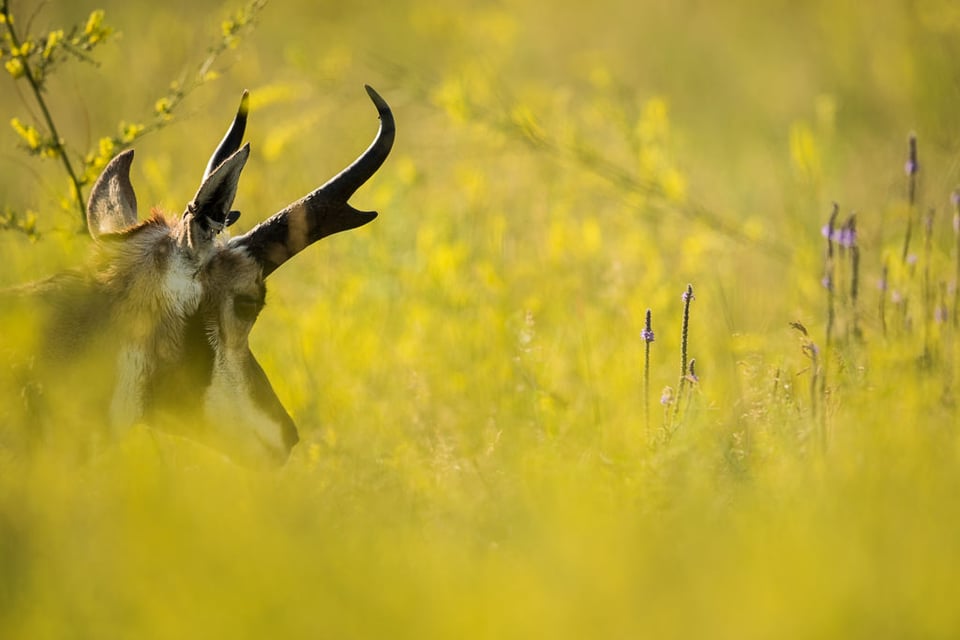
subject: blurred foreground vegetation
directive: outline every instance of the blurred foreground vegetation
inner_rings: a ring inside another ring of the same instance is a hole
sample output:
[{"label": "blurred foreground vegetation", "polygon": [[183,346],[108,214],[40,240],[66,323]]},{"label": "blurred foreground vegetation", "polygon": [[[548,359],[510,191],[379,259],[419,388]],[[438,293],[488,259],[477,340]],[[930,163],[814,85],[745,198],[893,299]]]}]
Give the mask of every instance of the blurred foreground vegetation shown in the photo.
[{"label": "blurred foreground vegetation", "polygon": [[[395,109],[399,139],[390,160],[353,201],[382,214],[371,226],[325,240],[275,275],[251,344],[304,438],[284,470],[266,474],[239,468],[201,447],[140,427],[90,460],[78,461],[54,445],[27,457],[0,451],[0,638],[121,637],[955,637],[959,629],[960,445],[957,409],[960,351],[954,310],[957,252],[950,194],[960,181],[960,12],[950,0],[887,1],[857,7],[828,2],[389,3],[274,2],[262,10],[255,30],[217,64],[217,79],[195,89],[171,125],[138,141],[133,177],[142,209],[183,210],[243,88],[251,89],[250,157],[237,200],[242,231],[326,180],[367,145],[377,127],[361,85],[373,85]],[[155,108],[170,81],[202,59],[234,6],[194,0],[151,5],[112,1],[11,5],[31,30],[80,21],[97,7],[120,35],[97,52],[98,67],[79,65],[49,79],[48,96],[66,137],[84,148]],[[67,184],[55,163],[23,155],[15,128],[0,126],[0,207],[35,216],[38,235],[0,231],[0,286],[19,284],[82,263],[90,244],[61,200]],[[856,210],[858,265],[839,243],[831,266],[822,230],[836,200],[842,221]],[[679,394],[681,295],[693,283],[688,349],[699,379],[685,379],[681,408],[660,401]],[[29,118],[22,91],[7,77],[0,83],[0,118]],[[916,200],[910,207],[904,164],[911,131],[921,148]],[[644,393],[644,314],[653,311],[649,396]],[[90,419],[63,407],[63,429],[82,434]],[[0,402],[19,403],[20,388],[10,388]],[[908,221],[914,233],[906,256],[901,253]],[[13,318],[0,336],[22,335]]]}]

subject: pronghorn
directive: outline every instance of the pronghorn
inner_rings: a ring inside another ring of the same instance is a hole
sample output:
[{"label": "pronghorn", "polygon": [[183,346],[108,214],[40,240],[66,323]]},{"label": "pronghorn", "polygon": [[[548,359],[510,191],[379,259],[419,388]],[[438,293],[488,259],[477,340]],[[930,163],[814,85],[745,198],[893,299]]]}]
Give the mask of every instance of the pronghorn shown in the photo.
[{"label": "pronghorn", "polygon": [[36,355],[27,368],[34,382],[24,385],[33,408],[64,404],[102,419],[115,434],[137,423],[156,424],[217,446],[239,461],[285,461],[299,438],[297,429],[250,350],[247,338],[265,302],[265,280],[284,262],[320,238],[369,223],[378,214],[354,209],[347,201],[381,166],[391,149],[396,131],[390,106],[371,87],[365,87],[379,113],[380,128],[372,144],[358,159],[328,182],[238,237],[229,238],[222,232],[240,216],[232,207],[240,174],[249,155],[249,143],[241,145],[248,113],[248,94],[244,92],[237,115],[207,164],[199,189],[179,219],[158,214],[139,222],[136,199],[130,180],[133,149],[119,154],[106,166],[90,192],[86,225],[96,244],[90,269],[58,275],[29,287],[32,304],[43,308]]}]

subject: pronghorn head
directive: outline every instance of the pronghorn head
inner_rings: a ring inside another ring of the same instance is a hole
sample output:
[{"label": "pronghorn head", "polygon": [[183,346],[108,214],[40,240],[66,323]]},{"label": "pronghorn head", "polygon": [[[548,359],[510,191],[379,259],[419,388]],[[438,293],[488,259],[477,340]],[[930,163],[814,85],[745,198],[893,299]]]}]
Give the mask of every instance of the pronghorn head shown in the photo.
[{"label": "pronghorn head", "polygon": [[379,112],[380,127],[374,142],[357,160],[325,184],[238,237],[227,238],[224,230],[240,216],[232,207],[240,174],[249,156],[250,144],[242,144],[249,102],[245,92],[234,121],[208,163],[197,192],[178,219],[170,220],[158,215],[140,222],[129,174],[134,151],[122,152],[105,167],[89,197],[87,226],[98,247],[93,279],[99,299],[108,300],[112,347],[116,350],[116,372],[109,402],[110,424],[115,431],[142,420],[155,421],[213,443],[239,459],[285,461],[298,439],[297,429],[248,346],[248,336],[264,304],[266,279],[287,260],[320,238],[369,223],[378,214],[354,209],[347,200],[378,170],[391,150],[395,133],[393,116],[386,102],[369,86],[366,90]]}]

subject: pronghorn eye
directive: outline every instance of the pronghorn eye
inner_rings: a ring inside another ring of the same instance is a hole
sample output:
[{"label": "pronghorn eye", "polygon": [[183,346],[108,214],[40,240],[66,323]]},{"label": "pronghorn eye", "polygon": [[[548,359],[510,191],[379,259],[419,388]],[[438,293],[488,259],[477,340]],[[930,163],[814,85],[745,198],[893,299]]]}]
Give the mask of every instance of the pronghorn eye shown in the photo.
[{"label": "pronghorn eye", "polygon": [[261,298],[243,294],[238,294],[234,296],[233,305],[236,316],[245,321],[251,322],[255,320],[263,305],[263,302]]}]

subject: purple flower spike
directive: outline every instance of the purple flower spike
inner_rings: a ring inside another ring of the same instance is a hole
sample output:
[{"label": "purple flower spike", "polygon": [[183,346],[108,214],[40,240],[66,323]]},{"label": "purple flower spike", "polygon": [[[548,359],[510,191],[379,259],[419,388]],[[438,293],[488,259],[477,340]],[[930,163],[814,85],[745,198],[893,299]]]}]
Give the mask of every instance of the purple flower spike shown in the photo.
[{"label": "purple flower spike", "polygon": [[667,386],[664,389],[661,396],[660,403],[665,406],[669,406],[673,404],[674,398],[674,391],[672,387]]},{"label": "purple flower spike", "polygon": [[950,200],[952,204],[956,207],[960,207],[960,189],[955,189],[951,194]]},{"label": "purple flower spike", "polygon": [[641,332],[641,337],[644,341],[649,343],[654,341],[654,333],[652,330],[644,328]]},{"label": "purple flower spike", "polygon": [[856,243],[856,233],[855,229],[848,227],[844,227],[840,231],[836,240],[843,248],[852,248]]},{"label": "purple flower spike", "polygon": [[908,159],[905,165],[905,171],[908,176],[913,176],[918,172],[919,168],[917,157],[917,140],[915,135],[911,135],[909,139],[909,150]]}]

